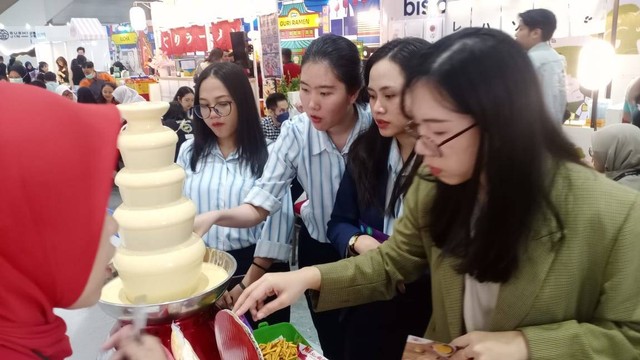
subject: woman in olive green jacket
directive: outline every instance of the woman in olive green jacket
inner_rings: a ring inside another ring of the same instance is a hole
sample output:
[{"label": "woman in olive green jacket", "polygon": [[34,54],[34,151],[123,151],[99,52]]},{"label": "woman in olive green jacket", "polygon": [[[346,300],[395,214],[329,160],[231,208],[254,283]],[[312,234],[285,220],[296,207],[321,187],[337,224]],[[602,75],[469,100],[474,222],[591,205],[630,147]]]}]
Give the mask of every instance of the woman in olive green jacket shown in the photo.
[{"label": "woman in olive green jacket", "polygon": [[[361,256],[280,275],[264,276],[241,295],[236,304],[237,313],[249,311],[258,319],[295,301],[306,289],[315,290],[315,310],[320,311],[391,298],[405,282],[414,281],[429,266],[432,278],[433,313],[425,338],[453,344],[458,350],[450,359],[640,359],[640,194],[617,184],[581,164],[572,146],[546,112],[536,76],[526,55],[511,38],[497,30],[467,28],[444,38],[420,54],[407,72],[408,85],[403,103],[417,140],[415,151],[424,157],[423,168],[405,198],[403,215],[396,223],[392,237],[380,247]],[[275,294],[278,298],[265,306],[263,298]]]}]

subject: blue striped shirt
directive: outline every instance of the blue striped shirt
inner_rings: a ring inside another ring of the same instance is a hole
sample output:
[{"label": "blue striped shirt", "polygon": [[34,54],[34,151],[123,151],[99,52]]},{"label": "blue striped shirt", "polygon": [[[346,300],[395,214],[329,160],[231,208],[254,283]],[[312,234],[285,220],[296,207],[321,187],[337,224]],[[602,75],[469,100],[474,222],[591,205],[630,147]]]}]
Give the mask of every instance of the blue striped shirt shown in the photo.
[{"label": "blue striped shirt", "polygon": [[279,209],[287,199],[287,191],[292,180],[297,176],[298,180],[307,194],[308,200],[301,209],[301,217],[312,238],[324,243],[329,242],[326,235],[327,223],[329,221],[338,188],[345,169],[345,158],[351,144],[359,134],[367,129],[371,123],[371,114],[368,106],[357,106],[358,119],[342,151],[338,150],[326,132],[317,130],[313,126],[306,113],[297,116],[283,123],[280,136],[276,142],[265,167],[264,173],[245,199],[246,203],[263,208],[271,213]]},{"label": "blue striped shirt", "polygon": [[[255,184],[257,180],[253,175],[248,164],[242,164],[236,152],[231,153],[225,160],[217,145],[207,157],[199,161],[196,168],[196,173],[192,171],[189,164],[194,140],[188,140],[182,146],[179,153],[177,163],[184,168],[186,175],[184,187],[184,194],[195,203],[198,214],[213,210],[231,208],[241,205],[244,199]],[[230,228],[214,225],[203,238],[207,246],[225,251],[242,249],[256,244],[255,256],[288,261],[290,255],[294,218],[291,196],[287,190],[281,209],[271,214],[263,223],[251,228]]]}]

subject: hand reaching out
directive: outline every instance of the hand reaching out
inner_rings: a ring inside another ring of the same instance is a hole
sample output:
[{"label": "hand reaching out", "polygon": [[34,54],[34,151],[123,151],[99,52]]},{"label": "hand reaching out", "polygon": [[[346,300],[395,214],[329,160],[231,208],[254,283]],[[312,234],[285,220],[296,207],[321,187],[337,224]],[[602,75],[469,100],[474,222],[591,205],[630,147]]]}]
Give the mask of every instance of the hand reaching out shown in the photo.
[{"label": "hand reaching out", "polygon": [[[307,289],[312,289],[319,290],[321,281],[319,269],[312,267],[308,267],[296,271],[280,273],[270,273],[263,276],[242,292],[233,309],[239,317],[249,310],[255,322],[262,319],[276,311],[292,304],[303,295]],[[274,300],[266,304],[265,301],[269,296],[277,296]]]}]

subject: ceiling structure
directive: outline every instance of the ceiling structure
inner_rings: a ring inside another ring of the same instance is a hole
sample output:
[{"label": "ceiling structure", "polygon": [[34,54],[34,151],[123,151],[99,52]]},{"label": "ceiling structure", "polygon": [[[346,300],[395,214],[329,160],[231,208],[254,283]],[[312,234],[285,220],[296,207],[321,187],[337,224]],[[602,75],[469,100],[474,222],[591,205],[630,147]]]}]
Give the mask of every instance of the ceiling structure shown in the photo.
[{"label": "ceiling structure", "polygon": [[[65,24],[72,18],[97,18],[103,24],[116,24],[129,22],[129,10],[135,1],[129,0],[75,0],[53,17],[50,20],[53,25],[61,25]],[[147,13],[147,19],[151,18],[148,7],[140,5]],[[143,1],[147,3],[154,1]]]}]

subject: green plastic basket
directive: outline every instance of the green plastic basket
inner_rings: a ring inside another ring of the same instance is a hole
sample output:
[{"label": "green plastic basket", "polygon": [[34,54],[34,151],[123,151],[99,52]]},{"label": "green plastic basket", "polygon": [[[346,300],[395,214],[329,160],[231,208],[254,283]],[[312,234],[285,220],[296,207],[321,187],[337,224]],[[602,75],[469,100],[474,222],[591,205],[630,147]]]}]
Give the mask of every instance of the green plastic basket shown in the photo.
[{"label": "green plastic basket", "polygon": [[258,344],[267,344],[281,337],[281,336],[287,341],[292,342],[297,345],[301,343],[309,346],[309,344],[305,338],[300,334],[292,324],[286,322],[270,325],[267,322],[263,322],[258,325],[258,329],[254,330],[253,334]]}]

